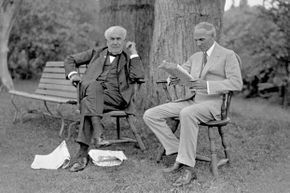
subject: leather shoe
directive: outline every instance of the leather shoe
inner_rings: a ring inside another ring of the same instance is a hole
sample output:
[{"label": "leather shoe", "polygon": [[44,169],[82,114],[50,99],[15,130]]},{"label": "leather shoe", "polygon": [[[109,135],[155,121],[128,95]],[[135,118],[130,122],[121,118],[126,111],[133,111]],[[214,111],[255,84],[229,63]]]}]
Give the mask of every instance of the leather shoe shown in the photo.
[{"label": "leather shoe", "polygon": [[86,157],[82,157],[80,158],[74,163],[73,164],[69,170],[71,172],[77,172],[83,170],[87,165],[89,161],[89,160],[88,156],[84,156]]},{"label": "leather shoe", "polygon": [[175,172],[179,171],[184,165],[178,162],[175,162],[173,166],[172,167],[166,168],[162,170],[164,173],[168,173]]},{"label": "leather shoe", "polygon": [[75,162],[79,162],[82,158],[87,157],[88,159],[88,147],[81,145],[79,150],[76,154],[76,155],[72,157],[72,159],[68,162],[70,163],[65,164],[62,168],[62,169],[66,169],[70,168],[75,164],[77,163]]},{"label": "leather shoe", "polygon": [[196,175],[195,174],[192,170],[188,169],[185,169],[184,174],[179,177],[172,185],[176,187],[186,185],[190,183],[192,179],[196,179]]}]

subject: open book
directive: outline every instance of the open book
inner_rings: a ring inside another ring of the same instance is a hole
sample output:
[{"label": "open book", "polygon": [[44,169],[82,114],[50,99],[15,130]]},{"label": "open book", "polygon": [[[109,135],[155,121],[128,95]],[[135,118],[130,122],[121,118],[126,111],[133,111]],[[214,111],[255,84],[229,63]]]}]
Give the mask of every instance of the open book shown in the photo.
[{"label": "open book", "polygon": [[160,65],[157,67],[165,71],[171,75],[171,76],[176,77],[180,79],[180,84],[187,85],[185,84],[191,81],[195,81],[197,79],[195,79],[183,68],[178,64],[171,63],[164,61],[163,61],[161,65]]}]

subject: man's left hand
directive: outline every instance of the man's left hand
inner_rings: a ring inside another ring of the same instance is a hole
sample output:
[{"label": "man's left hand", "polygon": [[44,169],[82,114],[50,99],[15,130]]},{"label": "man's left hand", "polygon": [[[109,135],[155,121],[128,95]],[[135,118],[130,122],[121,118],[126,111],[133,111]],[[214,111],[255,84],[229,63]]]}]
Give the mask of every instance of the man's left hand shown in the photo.
[{"label": "man's left hand", "polygon": [[126,44],[126,48],[127,48],[131,55],[135,55],[136,54],[137,56],[136,43],[134,42],[128,41]]},{"label": "man's left hand", "polygon": [[203,89],[207,89],[207,81],[201,79],[197,79],[199,80],[191,81],[189,84],[189,88],[192,89],[200,90]]}]

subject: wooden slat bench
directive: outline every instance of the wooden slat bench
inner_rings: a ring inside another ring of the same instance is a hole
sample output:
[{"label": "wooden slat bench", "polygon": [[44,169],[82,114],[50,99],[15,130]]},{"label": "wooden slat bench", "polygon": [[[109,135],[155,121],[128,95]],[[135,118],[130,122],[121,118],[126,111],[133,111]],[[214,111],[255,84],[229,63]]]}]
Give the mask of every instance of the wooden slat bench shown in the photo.
[{"label": "wooden slat bench", "polygon": [[[69,80],[65,79],[65,73],[64,66],[63,62],[47,62],[39,82],[38,87],[34,93],[22,92],[24,91],[11,90],[8,92],[12,95],[11,98],[11,102],[15,108],[15,113],[13,121],[15,123],[19,118],[22,123],[23,115],[26,113],[35,113],[39,112],[45,115],[49,115],[55,117],[59,117],[61,120],[61,127],[59,131],[59,135],[62,136],[64,131],[65,124],[65,120],[70,118],[64,116],[61,110],[62,105],[67,104],[77,105],[77,91],[75,87],[71,83]],[[15,100],[15,96],[17,96],[43,101],[46,111],[40,111],[37,109],[23,109],[17,106]],[[48,106],[47,103],[48,102],[57,104],[56,113],[53,113]],[[82,75],[86,70],[86,66],[84,66],[79,69],[79,73]]]}]

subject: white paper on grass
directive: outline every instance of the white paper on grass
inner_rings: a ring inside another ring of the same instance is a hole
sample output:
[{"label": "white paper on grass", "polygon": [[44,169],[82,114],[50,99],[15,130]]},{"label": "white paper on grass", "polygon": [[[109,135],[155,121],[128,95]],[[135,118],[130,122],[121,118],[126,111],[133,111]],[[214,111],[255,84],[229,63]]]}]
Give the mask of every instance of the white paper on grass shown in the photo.
[{"label": "white paper on grass", "polygon": [[31,168],[34,169],[57,169],[65,165],[63,164],[68,164],[70,159],[70,155],[68,150],[67,145],[65,141],[63,141],[54,151],[47,155],[35,155],[33,163],[31,164]]},{"label": "white paper on grass", "polygon": [[100,166],[117,166],[121,164],[124,160],[127,160],[127,158],[123,152],[124,151],[115,151],[105,150],[91,149],[88,154],[92,159],[92,161],[95,165]]}]

